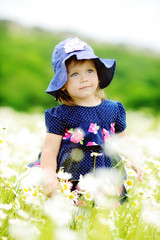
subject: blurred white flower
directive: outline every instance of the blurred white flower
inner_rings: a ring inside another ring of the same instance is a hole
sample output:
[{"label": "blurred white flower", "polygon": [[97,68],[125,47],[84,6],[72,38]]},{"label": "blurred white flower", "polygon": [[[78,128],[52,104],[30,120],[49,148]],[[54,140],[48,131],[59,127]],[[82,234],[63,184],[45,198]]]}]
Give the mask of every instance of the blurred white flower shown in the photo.
[{"label": "blurred white flower", "polygon": [[150,155],[151,156],[155,158],[159,158],[160,154],[160,147],[159,149],[160,143],[160,139],[155,138],[154,134],[153,136],[149,136],[146,140],[148,141],[145,143],[147,148],[147,151]]},{"label": "blurred white flower", "polygon": [[57,228],[53,236],[53,239],[60,240],[65,240],[63,239],[68,240],[79,240],[81,239],[77,232],[74,231],[68,228],[64,228],[60,227],[62,228]]},{"label": "blurred white flower", "polygon": [[6,220],[7,215],[8,214],[4,213],[1,209],[0,212],[0,219],[4,220],[5,218]]},{"label": "blurred white flower", "polygon": [[21,183],[21,187],[23,188],[28,187],[38,186],[42,185],[43,181],[43,176],[42,169],[37,167],[32,167],[34,168],[29,168],[26,172],[22,173],[19,177]]},{"label": "blurred white flower", "polygon": [[131,159],[133,161],[130,163],[137,165],[142,165],[144,164],[144,160],[142,152],[139,150],[142,150],[138,148],[132,143],[129,142],[131,141],[126,139],[128,138],[122,137],[120,136],[115,134],[111,139],[109,143],[109,145],[107,141],[104,148],[105,150],[106,155],[113,155],[118,153],[123,156],[127,158],[129,158],[128,161],[129,163]]},{"label": "blurred white flower", "polygon": [[18,216],[24,218],[22,219],[28,220],[30,217],[30,215],[25,211],[21,209],[18,209],[16,212]]},{"label": "blurred white flower", "polygon": [[64,195],[57,194],[52,197],[52,198],[47,200],[44,205],[44,210],[47,216],[48,216],[59,226],[63,226],[69,224],[69,223],[72,219],[72,215],[74,208],[73,209],[73,204],[67,197],[66,199]]},{"label": "blurred white flower", "polygon": [[150,174],[153,170],[150,168],[149,167],[146,163],[144,166],[144,172],[148,174]]},{"label": "blurred white flower", "polygon": [[72,174],[67,172],[64,172],[64,169],[62,168],[58,171],[57,176],[58,178],[62,180],[68,180],[72,178]]},{"label": "blurred white flower", "polygon": [[114,221],[114,220],[109,218],[109,219],[104,218],[103,216],[99,216],[99,221],[104,225],[108,226],[110,229],[110,230],[114,231],[116,228]]},{"label": "blurred white flower", "polygon": [[146,207],[145,205],[142,211],[142,218],[144,222],[151,225],[152,226],[156,227],[160,229],[160,210],[155,209],[155,208],[150,205],[146,205]]},{"label": "blurred white flower", "polygon": [[0,149],[0,160],[2,165],[5,164],[3,165],[7,165],[12,162],[12,160],[10,156],[10,151],[8,147],[6,145],[4,148],[4,145],[2,149]]},{"label": "blurred white flower", "polygon": [[98,182],[96,180],[94,175],[90,173],[88,174],[87,174],[84,176],[80,175],[80,177],[78,185],[80,189],[80,190],[85,191],[91,194],[91,196],[94,196],[96,192],[96,190],[98,187]]},{"label": "blurred white flower", "polygon": [[18,176],[19,174],[19,173],[12,169],[4,165],[2,165],[0,171],[0,176],[8,179],[12,177],[13,176]]},{"label": "blurred white flower", "polygon": [[38,237],[40,233],[39,229],[34,225],[24,220],[16,219],[10,219],[9,222],[9,232],[10,236],[17,240],[38,240]]},{"label": "blurred white flower", "polygon": [[152,189],[152,190],[156,190],[157,187],[159,182],[158,182],[157,178],[156,180],[153,176],[149,179],[149,183],[148,183]]},{"label": "blurred white flower", "polygon": [[8,204],[0,204],[0,209],[3,209],[8,211],[13,207],[12,203]]},{"label": "blurred white flower", "polygon": [[156,160],[154,162],[156,168],[160,171],[160,161]]},{"label": "blurred white flower", "polygon": [[120,184],[120,180],[116,170],[110,169],[111,170],[105,169],[97,169],[94,174],[89,173],[84,176],[80,176],[80,180],[78,186],[79,186],[81,191],[85,191],[90,197],[90,199],[92,199],[96,202],[97,206],[108,208],[113,207],[117,200],[118,196],[118,192]]},{"label": "blurred white flower", "polygon": [[82,192],[83,195],[86,200],[91,201],[93,200],[93,196],[88,192],[84,191],[86,192]]},{"label": "blurred white flower", "polygon": [[128,177],[136,177],[137,175],[135,171],[131,168],[126,168],[126,172]]}]

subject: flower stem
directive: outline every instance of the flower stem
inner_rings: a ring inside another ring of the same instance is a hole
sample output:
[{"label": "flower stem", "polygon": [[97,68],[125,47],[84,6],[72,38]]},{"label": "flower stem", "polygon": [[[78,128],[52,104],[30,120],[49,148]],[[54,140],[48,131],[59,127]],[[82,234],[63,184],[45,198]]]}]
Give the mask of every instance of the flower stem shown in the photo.
[{"label": "flower stem", "polygon": [[94,156],[94,164],[93,171],[93,175],[95,173],[96,161],[96,156]]}]

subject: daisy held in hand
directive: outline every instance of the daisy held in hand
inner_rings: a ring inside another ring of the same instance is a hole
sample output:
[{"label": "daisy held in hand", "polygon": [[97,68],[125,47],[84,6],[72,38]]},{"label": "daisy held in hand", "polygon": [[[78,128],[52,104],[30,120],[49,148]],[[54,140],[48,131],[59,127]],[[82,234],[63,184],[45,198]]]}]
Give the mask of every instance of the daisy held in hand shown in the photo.
[{"label": "daisy held in hand", "polygon": [[[116,153],[105,150],[110,148],[110,144],[114,135],[119,135],[128,141],[125,133],[126,123],[126,114],[123,105],[119,102],[106,99],[103,90],[106,87],[110,84],[113,78],[116,64],[115,60],[109,59],[102,59],[96,56],[92,48],[86,43],[76,38],[70,38],[60,42],[55,48],[52,57],[52,62],[55,74],[46,91],[49,94],[55,97],[61,104],[57,107],[45,111],[45,117],[47,133],[41,155],[39,159],[42,168],[46,174],[43,187],[47,195],[51,196],[54,191],[59,187],[59,182],[56,174],[62,166],[64,171],[72,174],[71,180],[73,184],[72,190],[75,190],[76,186],[81,175],[83,176],[90,172],[94,172],[98,168],[110,168],[115,166],[120,160],[120,156]],[[143,171],[138,167],[133,166],[138,175],[140,181],[143,177]],[[123,190],[120,198],[125,200],[126,191],[123,184]],[[122,173],[122,179],[126,179],[126,174],[124,170]],[[29,165],[34,166],[35,162]]]}]

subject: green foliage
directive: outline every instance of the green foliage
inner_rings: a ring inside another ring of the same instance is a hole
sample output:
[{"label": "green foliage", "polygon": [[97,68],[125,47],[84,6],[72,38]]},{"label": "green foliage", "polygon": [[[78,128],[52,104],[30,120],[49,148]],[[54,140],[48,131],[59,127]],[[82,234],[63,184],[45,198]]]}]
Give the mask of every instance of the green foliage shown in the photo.
[{"label": "green foliage", "polygon": [[[51,62],[51,55],[56,44],[73,34],[63,34],[52,32],[48,32],[41,29],[35,28],[30,29],[22,27],[14,23],[4,21],[0,21],[0,51],[1,55],[0,62],[0,104],[3,106],[10,106],[17,110],[26,111],[35,109],[44,111],[43,110],[57,105],[57,103],[52,96],[44,93],[50,81],[54,75]],[[160,98],[160,83],[159,79],[160,73],[160,57],[154,53],[138,50],[134,48],[130,49],[124,46],[107,45],[102,43],[94,42],[90,40],[86,40],[93,48],[98,56],[102,58],[111,58],[116,59],[117,63],[116,73],[113,81],[109,87],[105,89],[106,96],[109,98],[118,100],[123,102],[127,109],[142,109],[147,108],[151,109],[155,112],[159,112]]]}]

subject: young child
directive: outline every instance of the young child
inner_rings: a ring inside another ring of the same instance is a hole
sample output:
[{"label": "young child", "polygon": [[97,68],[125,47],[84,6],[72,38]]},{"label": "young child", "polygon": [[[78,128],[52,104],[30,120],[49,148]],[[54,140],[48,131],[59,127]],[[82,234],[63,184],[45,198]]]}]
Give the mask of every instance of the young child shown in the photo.
[{"label": "young child", "polygon": [[[54,68],[55,76],[51,81],[46,91],[53,96],[59,101],[63,103],[57,107],[45,111],[45,117],[47,132],[44,144],[40,158],[40,165],[47,175],[43,187],[45,193],[50,197],[59,185],[56,173],[62,166],[66,172],[72,173],[72,180],[76,185],[80,176],[90,172],[95,168],[111,168],[120,160],[118,155],[110,156],[105,147],[110,141],[112,135],[117,134],[128,142],[125,132],[126,124],[126,114],[123,105],[119,102],[106,99],[102,90],[110,84],[114,75],[116,63],[115,60],[107,59],[101,59],[95,55],[91,47],[86,43],[76,38],[70,38],[59,43],[55,48],[52,57],[52,63]],[[139,180],[143,180],[143,172],[141,168],[133,164],[133,167],[137,174]],[[32,166],[37,165],[38,161],[29,165]],[[122,194],[125,195],[125,188]],[[95,154],[96,156],[96,163],[95,160]]]}]

